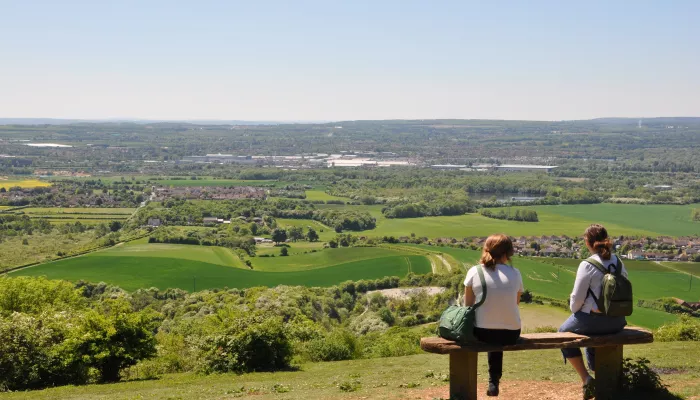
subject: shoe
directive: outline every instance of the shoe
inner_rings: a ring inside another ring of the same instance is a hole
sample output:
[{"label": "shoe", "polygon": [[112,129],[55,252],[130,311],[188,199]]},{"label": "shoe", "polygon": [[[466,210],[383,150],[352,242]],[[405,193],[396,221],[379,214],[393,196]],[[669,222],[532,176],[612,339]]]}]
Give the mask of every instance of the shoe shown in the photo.
[{"label": "shoe", "polygon": [[488,385],[487,394],[487,396],[492,397],[498,396],[499,394],[499,383],[490,381]]},{"label": "shoe", "polygon": [[589,400],[594,398],[595,396],[595,381],[592,377],[588,377],[585,384],[584,384],[582,388],[583,392],[583,399],[585,400]]}]

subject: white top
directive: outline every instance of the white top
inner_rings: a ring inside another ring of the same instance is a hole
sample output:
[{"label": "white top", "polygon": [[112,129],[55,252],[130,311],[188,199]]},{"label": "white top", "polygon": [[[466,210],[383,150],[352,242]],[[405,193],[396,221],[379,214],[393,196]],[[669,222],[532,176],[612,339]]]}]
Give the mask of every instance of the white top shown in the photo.
[{"label": "white top", "polygon": [[[517,330],[521,329],[521,320],[517,302],[518,292],[524,292],[522,277],[518,269],[504,264],[497,264],[495,269],[483,268],[487,291],[485,302],[476,311],[475,327],[490,329],[496,329]],[[471,287],[478,302],[484,295],[476,265],[467,272],[464,283],[465,287]]]},{"label": "white top", "polygon": [[[604,274],[594,266],[583,260],[578,268],[572,293],[570,297],[570,308],[573,313],[580,311],[587,313],[594,311],[599,311],[594,298],[588,294],[589,287],[598,298],[602,292],[602,285]],[[617,256],[612,255],[610,260],[605,261],[597,254],[592,257],[612,272],[616,270]],[[621,273],[624,277],[628,276],[625,268],[623,264]]]}]

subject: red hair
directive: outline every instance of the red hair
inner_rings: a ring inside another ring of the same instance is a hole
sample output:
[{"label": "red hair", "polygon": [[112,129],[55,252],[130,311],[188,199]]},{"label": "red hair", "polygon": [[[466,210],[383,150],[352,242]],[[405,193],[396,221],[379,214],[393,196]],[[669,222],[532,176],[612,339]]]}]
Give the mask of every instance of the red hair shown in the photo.
[{"label": "red hair", "polygon": [[584,233],[584,238],[588,246],[592,249],[604,260],[610,260],[613,244],[608,235],[606,228],[599,224],[593,224],[588,227]]},{"label": "red hair", "polygon": [[496,234],[488,237],[483,247],[480,263],[486,268],[495,269],[496,264],[496,260],[498,260],[505,256],[509,259],[514,255],[514,248],[512,242],[509,237],[503,234]]}]

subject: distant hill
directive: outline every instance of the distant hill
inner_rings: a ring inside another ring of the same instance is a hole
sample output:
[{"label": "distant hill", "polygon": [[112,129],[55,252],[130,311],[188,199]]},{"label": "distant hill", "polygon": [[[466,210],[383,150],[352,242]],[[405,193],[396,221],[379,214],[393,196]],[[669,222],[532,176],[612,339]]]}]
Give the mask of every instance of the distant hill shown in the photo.
[{"label": "distant hill", "polygon": [[0,125],[66,125],[82,123],[132,123],[141,124],[164,123],[186,123],[200,125],[275,125],[305,123],[323,123],[327,121],[255,121],[233,120],[150,120],[128,119],[66,119],[44,118],[0,118]]}]

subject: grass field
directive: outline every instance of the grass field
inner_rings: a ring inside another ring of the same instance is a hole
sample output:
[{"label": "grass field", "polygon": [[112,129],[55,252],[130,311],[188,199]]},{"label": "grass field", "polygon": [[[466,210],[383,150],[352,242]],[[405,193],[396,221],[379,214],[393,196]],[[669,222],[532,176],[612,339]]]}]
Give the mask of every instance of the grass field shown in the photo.
[{"label": "grass field", "polygon": [[[155,399],[159,400],[188,399],[223,399],[243,397],[262,400],[285,399],[323,400],[328,399],[429,399],[448,398],[448,384],[443,379],[448,373],[448,357],[434,354],[418,354],[402,357],[302,364],[294,371],[267,373],[198,375],[193,373],[164,375],[160,380],[143,380],[101,385],[69,386],[29,392],[0,393],[0,399],[16,400],[23,399],[69,399],[73,400],[102,399]],[[572,368],[562,363],[561,354],[558,350],[507,352],[504,357],[504,372],[501,384],[501,399],[533,399],[568,400],[580,398],[580,383]],[[671,342],[629,346],[624,347],[625,356],[634,358],[645,357],[651,361],[651,366],[665,372],[660,376],[671,391],[685,398],[696,399],[700,394],[700,342]],[[488,376],[485,352],[479,355],[478,393],[483,396]],[[338,389],[343,382],[355,382],[357,391],[345,392]],[[661,398],[643,397],[634,400],[653,400]],[[617,400],[632,400],[621,397]]]},{"label": "grass field", "polygon": [[[264,258],[253,258],[253,266],[260,264],[266,271],[246,269],[230,250],[224,248],[184,245],[156,244],[145,244],[141,241],[135,244],[128,244],[78,257],[52,262],[14,272],[12,275],[43,276],[54,279],[101,281],[117,285],[127,290],[149,287],[157,287],[162,289],[178,287],[186,290],[228,287],[244,288],[259,286],[295,285],[316,286],[330,286],[348,280],[375,279],[387,276],[404,276],[409,272],[421,274],[431,271],[430,262],[421,255],[403,254],[385,249],[358,249],[367,251],[364,256],[360,253],[352,254],[345,249],[330,249],[319,252],[286,257]],[[296,270],[285,272],[271,272],[285,270],[287,265],[292,265]]]},{"label": "grass field", "polygon": [[[315,269],[324,268],[328,266],[351,262],[365,260],[370,263],[375,259],[393,256],[405,256],[406,254],[399,251],[384,248],[374,247],[362,247],[358,248],[348,248],[324,249],[311,253],[293,255],[286,257],[257,257],[251,260],[255,270],[277,272],[310,270]],[[277,253],[279,253],[280,248],[276,247]],[[291,243],[292,248],[295,244]]]},{"label": "grass field", "polygon": [[51,184],[47,182],[36,179],[24,179],[20,180],[10,179],[0,179],[0,188],[8,189],[12,187],[20,187],[24,188],[41,187],[50,186]]},{"label": "grass field", "polygon": [[63,208],[58,208],[31,207],[18,210],[17,213],[27,215],[32,218],[45,219],[53,223],[62,223],[79,221],[86,224],[102,223],[114,220],[123,220],[128,219],[135,210],[134,208]]},{"label": "grass field", "polygon": [[58,207],[54,208],[37,207],[23,208],[21,211],[26,214],[48,215],[57,214],[91,214],[114,215],[131,215],[135,210],[135,208],[100,208],[90,207],[62,208]]},{"label": "grass field", "polygon": [[447,237],[487,236],[496,232],[502,232],[515,236],[563,235],[580,236],[589,224],[594,223],[603,223],[612,235],[658,236],[666,235],[675,236],[692,235],[700,232],[700,223],[691,221],[691,209],[697,205],[680,206],[650,205],[592,204],[586,205],[540,206],[531,207],[538,212],[539,222],[517,222],[487,218],[477,214],[470,214],[458,216],[397,219],[386,219],[381,212],[382,206],[359,206],[321,205],[320,208],[343,208],[367,211],[377,219],[377,227],[362,234],[381,236],[408,236],[412,233],[430,238]]},{"label": "grass field", "polygon": [[351,199],[345,197],[340,197],[331,195],[322,190],[308,190],[304,193],[306,193],[306,200],[320,200],[324,201],[333,200],[338,200],[347,201]]}]

